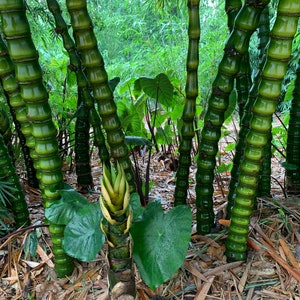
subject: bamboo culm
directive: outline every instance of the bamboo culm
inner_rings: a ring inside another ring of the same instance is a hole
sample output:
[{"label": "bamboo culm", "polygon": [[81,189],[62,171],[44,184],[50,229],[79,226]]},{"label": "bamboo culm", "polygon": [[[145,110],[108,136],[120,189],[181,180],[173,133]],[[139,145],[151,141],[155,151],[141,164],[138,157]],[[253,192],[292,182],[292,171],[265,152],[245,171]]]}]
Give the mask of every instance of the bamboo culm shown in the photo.
[{"label": "bamboo culm", "polygon": [[187,60],[186,98],[182,118],[183,122],[181,132],[181,139],[179,149],[179,164],[176,175],[175,200],[174,204],[176,205],[185,204],[187,199],[187,192],[189,184],[189,170],[191,163],[191,156],[192,142],[194,135],[194,121],[196,106],[196,100],[198,96],[198,76],[199,54],[200,25],[199,12],[199,0],[188,1],[189,21],[188,31],[189,41]]},{"label": "bamboo culm", "polygon": [[[6,40],[9,54],[14,63],[15,69],[15,75],[20,87],[20,94],[26,105],[27,113],[27,117],[31,125],[31,133],[34,140],[34,151],[31,151],[31,156],[34,160],[34,165],[37,171],[37,175],[45,207],[47,207],[60,198],[59,189],[63,187],[63,179],[61,159],[58,153],[58,142],[56,137],[57,131],[52,119],[51,110],[48,101],[48,94],[43,82],[42,71],[38,61],[38,54],[31,37],[30,28],[26,15],[24,0],[18,0],[11,1],[7,0],[0,0],[0,9],[2,28],[3,33]],[[72,273],[74,266],[73,259],[66,255],[63,250],[62,245],[64,226],[52,224],[50,224],[49,228],[53,245],[52,249],[55,256],[55,269],[58,277],[63,277]]]},{"label": "bamboo culm", "polygon": [[27,175],[29,185],[34,188],[38,188],[38,181],[36,177],[36,171],[33,164],[33,161],[30,155],[30,148],[33,148],[34,140],[31,134],[31,125],[28,121],[26,115],[26,106],[20,94],[19,86],[16,80],[14,70],[15,72],[14,65],[10,57],[6,46],[1,35],[0,38],[0,76],[2,87],[8,103],[17,134],[19,139],[23,154]]},{"label": "bamboo culm", "polygon": [[70,15],[76,47],[79,52],[83,64],[86,68],[87,77],[93,91],[93,96],[98,105],[98,109],[102,122],[103,127],[106,133],[108,145],[109,145],[112,158],[119,162],[124,170],[127,180],[132,191],[136,190],[133,171],[131,162],[129,158],[129,151],[127,146],[125,143],[125,136],[122,129],[120,120],[117,114],[117,109],[110,86],[108,82],[108,76],[104,66],[103,58],[98,48],[96,38],[93,29],[93,25],[87,9],[87,5],[86,0],[66,0],[66,4]]},{"label": "bamboo culm", "polygon": [[231,172],[231,178],[229,186],[229,191],[227,199],[227,213],[226,218],[229,219],[231,218],[231,211],[236,195],[236,187],[238,182],[238,178],[240,170],[240,166],[244,153],[245,144],[244,141],[249,130],[252,108],[255,101],[260,80],[260,74],[263,66],[265,62],[265,55],[266,51],[265,49],[268,43],[270,34],[269,21],[268,7],[266,6],[262,12],[260,16],[258,30],[258,38],[259,36],[258,44],[259,54],[260,60],[258,70],[253,80],[253,82],[249,92],[248,99],[244,107],[243,115],[240,121],[240,130],[238,135],[238,139],[236,145],[235,154],[233,160],[233,166]]},{"label": "bamboo culm", "polygon": [[204,126],[201,135],[201,140],[199,146],[196,179],[196,187],[197,229],[199,233],[204,234],[209,233],[214,224],[213,199],[212,201],[213,191],[214,170],[216,163],[216,156],[218,149],[218,144],[221,134],[221,128],[224,121],[224,115],[229,103],[229,96],[233,88],[235,77],[239,70],[240,61],[242,57],[248,50],[250,37],[258,25],[260,13],[270,0],[258,1],[246,0],[235,20],[234,27],[226,43],[223,57],[220,63],[217,76],[213,83],[212,93],[208,103],[208,107],[204,119]]},{"label": "bamboo culm", "polygon": [[286,173],[287,191],[291,194],[298,194],[300,191],[300,57],[296,71],[296,76],[294,85],[292,102],[290,110],[290,118],[288,128],[288,132],[286,154],[286,162],[294,166],[293,168],[287,168]]},{"label": "bamboo culm", "polygon": [[300,4],[299,0],[281,0],[278,4],[277,15],[275,23],[271,32],[271,37],[268,49],[266,62],[263,69],[259,86],[257,98],[253,106],[250,124],[250,128],[245,140],[246,145],[244,155],[240,167],[240,171],[235,200],[231,214],[231,222],[226,243],[226,256],[229,261],[237,261],[246,259],[247,242],[250,218],[255,200],[260,168],[264,150],[264,147],[267,143],[272,122],[272,116],[276,109],[277,102],[281,92],[281,86],[283,78],[286,72],[288,62],[291,56],[293,39],[297,29],[300,12]]}]

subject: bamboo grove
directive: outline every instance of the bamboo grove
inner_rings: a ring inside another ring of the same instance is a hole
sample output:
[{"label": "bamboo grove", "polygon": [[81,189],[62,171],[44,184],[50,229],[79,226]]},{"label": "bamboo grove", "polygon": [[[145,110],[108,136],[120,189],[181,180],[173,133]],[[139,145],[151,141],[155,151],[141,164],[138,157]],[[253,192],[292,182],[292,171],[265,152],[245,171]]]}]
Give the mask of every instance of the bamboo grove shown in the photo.
[{"label": "bamboo grove", "polygon": [[[236,88],[240,123],[240,130],[234,156],[228,195],[227,218],[231,220],[226,243],[226,254],[229,261],[246,260],[248,229],[252,212],[256,202],[256,196],[270,195],[270,157],[272,118],[280,97],[282,84],[292,53],[293,40],[297,31],[300,13],[300,0],[278,0],[276,21],[270,31],[269,12],[269,0],[225,0],[225,8],[228,19],[229,36],[224,45],[224,51],[211,91],[206,108],[198,146],[196,182],[196,213],[197,229],[200,234],[210,233],[215,225],[213,201],[216,160],[222,128],[232,91]],[[76,119],[75,157],[78,186],[88,189],[93,187],[90,160],[90,126],[93,130],[94,139],[105,174],[100,202],[103,214],[108,223],[102,226],[108,242],[112,286],[116,285],[124,274],[124,270],[129,270],[126,280],[130,286],[128,293],[134,295],[135,286],[132,271],[131,247],[129,233],[131,214],[128,194],[136,191],[135,176],[129,154],[129,149],[125,142],[125,135],[114,98],[114,90],[110,84],[102,55],[93,28],[93,21],[89,14],[86,0],[65,0],[73,36],[68,33],[68,21],[64,20],[59,4],[54,0],[46,0],[55,21],[55,32],[61,37],[70,62],[68,68],[75,73],[78,92]],[[22,144],[24,158],[27,163],[27,176],[35,187],[34,178],[37,178],[42,195],[44,207],[48,207],[60,198],[59,190],[63,188],[62,164],[57,139],[57,131],[48,99],[49,95],[43,81],[43,74],[39,61],[39,55],[31,36],[30,25],[26,16],[26,9],[24,0],[0,0],[1,30],[4,39],[0,38],[0,72],[1,82],[16,128],[20,129],[19,138]],[[196,102],[199,95],[199,42],[201,38],[199,0],[187,0],[188,17],[185,97],[180,135],[179,160],[174,194],[175,206],[187,203],[190,168],[192,161],[191,150],[195,139]],[[288,189],[298,193],[300,188],[299,120],[299,65],[298,61],[288,133],[287,154],[287,163],[297,167],[287,170]],[[17,226],[28,225],[30,221],[24,197],[4,140],[7,128],[3,130],[5,122],[0,123],[0,145],[1,181],[14,186],[11,208],[14,213]],[[57,276],[62,277],[71,275],[75,261],[65,253],[62,245],[64,225],[49,222]],[[258,31],[259,71],[251,77],[249,43],[254,31]],[[117,199],[111,200],[116,194],[113,189],[107,192],[116,180],[119,185],[122,177],[124,203]],[[113,164],[117,165],[118,175],[113,175]],[[5,118],[0,112],[1,121]]]}]

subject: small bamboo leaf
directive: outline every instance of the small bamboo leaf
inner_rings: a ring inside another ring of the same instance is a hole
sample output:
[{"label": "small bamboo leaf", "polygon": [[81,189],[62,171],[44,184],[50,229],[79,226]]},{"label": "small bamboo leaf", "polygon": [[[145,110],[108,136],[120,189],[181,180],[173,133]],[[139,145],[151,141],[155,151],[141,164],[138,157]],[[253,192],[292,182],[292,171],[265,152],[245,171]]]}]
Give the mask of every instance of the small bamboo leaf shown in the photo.
[{"label": "small bamboo leaf", "polygon": [[192,217],[190,209],[186,206],[181,205],[174,208],[165,214],[159,202],[150,202],[146,208],[143,216],[132,224],[131,233],[134,241],[133,256],[141,275],[146,284],[152,289],[154,289],[170,278],[178,269],[184,261],[187,249],[189,244],[191,232]]},{"label": "small bamboo leaf", "polygon": [[72,187],[65,184],[65,189],[59,190],[61,196],[60,200],[56,201],[47,208],[45,210],[45,216],[47,219],[55,224],[67,225],[69,221],[73,218],[74,214],[81,208],[85,206],[89,203],[86,198],[82,196],[75,190]]},{"label": "small bamboo leaf", "polygon": [[100,228],[100,223],[102,216],[100,208],[98,203],[90,203],[83,207],[76,213],[72,219],[67,225],[65,229],[64,234],[63,247],[67,254],[81,261],[90,261],[96,258],[97,253],[101,250],[104,242],[104,236]]}]

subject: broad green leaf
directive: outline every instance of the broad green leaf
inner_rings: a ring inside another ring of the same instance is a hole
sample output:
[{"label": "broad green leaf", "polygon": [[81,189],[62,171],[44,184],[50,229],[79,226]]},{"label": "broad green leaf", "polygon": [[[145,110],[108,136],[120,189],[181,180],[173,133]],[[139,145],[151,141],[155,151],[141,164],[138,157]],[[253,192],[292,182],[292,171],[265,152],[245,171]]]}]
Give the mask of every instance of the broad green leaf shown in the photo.
[{"label": "broad green leaf", "polygon": [[236,144],[237,143],[234,142],[227,144],[225,148],[226,151],[231,151],[235,150]]},{"label": "broad green leaf", "polygon": [[216,174],[221,173],[231,171],[233,163],[231,162],[227,164],[223,163],[218,166],[215,171],[215,173],[218,173]]},{"label": "broad green leaf", "polygon": [[130,198],[130,206],[133,212],[133,222],[142,216],[143,212],[144,212],[145,208],[141,206],[140,198],[138,193],[131,193]]},{"label": "broad green leaf", "polygon": [[29,256],[29,253],[31,257],[33,257],[37,254],[36,253],[38,242],[38,240],[37,235],[35,231],[31,232],[30,232],[26,238],[24,245],[25,258]]},{"label": "broad green leaf", "polygon": [[45,209],[45,217],[52,222],[56,224],[66,225],[72,218],[77,211],[81,208],[89,204],[86,198],[81,195],[75,190],[72,187],[65,184],[66,189],[59,190],[60,196],[61,194],[61,199],[57,200],[49,207]]},{"label": "broad green leaf", "polygon": [[166,74],[160,73],[162,74],[157,75],[154,79],[143,77],[140,78],[140,83],[145,93],[150,97],[154,99],[157,99],[158,102],[168,107],[172,105],[173,91],[173,86],[170,81]]},{"label": "broad green leaf", "polygon": [[284,101],[291,101],[293,98],[293,93],[295,85],[295,79],[290,82],[284,97]]},{"label": "broad green leaf", "polygon": [[81,208],[74,216],[70,221],[65,228],[64,234],[63,247],[67,254],[81,261],[90,261],[96,258],[97,253],[101,250],[105,239],[103,234],[100,228],[100,223],[102,216],[100,207],[98,202],[96,203],[90,203]]},{"label": "broad green leaf", "polygon": [[283,167],[287,170],[289,171],[293,171],[298,170],[298,166],[295,164],[289,163],[285,161],[286,162],[282,162],[280,163],[282,166]]},{"label": "broad green leaf", "polygon": [[142,218],[132,224],[131,233],[134,242],[133,253],[133,257],[137,265],[139,271],[146,284],[152,289],[154,289],[170,278],[184,262],[190,239],[191,232],[192,218],[191,212],[189,206],[177,206],[165,214],[159,202],[150,202],[146,208]]},{"label": "broad green leaf", "polygon": [[151,141],[150,140],[143,137],[137,136],[125,136],[125,143],[129,145],[136,146],[142,146],[146,145],[149,146],[153,145]]},{"label": "broad green leaf", "polygon": [[121,95],[129,91],[130,88],[133,83],[134,85],[134,83],[136,79],[137,78],[130,78],[130,79],[126,81],[121,85],[119,85],[118,90],[119,94]]}]

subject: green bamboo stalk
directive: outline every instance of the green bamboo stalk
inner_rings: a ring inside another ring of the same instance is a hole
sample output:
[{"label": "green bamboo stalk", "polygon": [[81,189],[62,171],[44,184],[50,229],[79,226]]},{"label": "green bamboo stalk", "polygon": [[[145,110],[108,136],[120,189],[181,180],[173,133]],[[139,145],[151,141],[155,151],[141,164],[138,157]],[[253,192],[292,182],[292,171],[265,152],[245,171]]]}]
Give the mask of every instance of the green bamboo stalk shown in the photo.
[{"label": "green bamboo stalk", "polygon": [[91,171],[90,156],[90,145],[89,147],[90,136],[89,108],[84,104],[84,100],[82,90],[83,89],[78,87],[78,107],[80,111],[77,116],[75,124],[75,158],[77,181],[77,186],[82,190],[87,190],[93,186],[93,179]]},{"label": "green bamboo stalk", "polygon": [[233,160],[233,166],[231,172],[231,178],[229,186],[229,191],[227,199],[227,213],[226,218],[229,219],[231,218],[231,211],[236,195],[236,187],[238,182],[238,178],[240,170],[240,166],[244,153],[245,145],[244,141],[249,130],[252,108],[256,98],[257,92],[258,87],[260,82],[260,74],[262,69],[265,62],[266,47],[268,43],[270,34],[269,21],[268,7],[266,6],[262,12],[260,16],[259,23],[258,36],[259,38],[258,43],[259,55],[260,59],[259,66],[250,89],[247,102],[246,102],[242,118],[240,122],[240,130],[238,136],[238,140],[236,145],[235,154]]},{"label": "green bamboo stalk", "polygon": [[255,199],[260,167],[265,145],[268,139],[272,121],[272,116],[275,111],[278,99],[281,92],[281,86],[283,78],[286,72],[287,65],[291,55],[293,38],[297,30],[298,23],[300,12],[300,0],[280,0],[278,6],[277,13],[277,17],[271,33],[271,40],[268,48],[267,59],[262,72],[261,82],[258,88],[258,95],[253,107],[253,111],[250,124],[250,128],[245,141],[246,145],[244,157],[240,166],[240,170],[239,181],[236,190],[236,196],[234,205],[232,209],[231,223],[229,229],[228,237],[226,243],[226,255],[229,261],[234,261],[245,260],[246,256],[246,248],[251,213]]},{"label": "green bamboo stalk", "polygon": [[7,198],[8,198],[9,202],[7,206],[12,210],[14,216],[15,224],[17,228],[24,226],[30,225],[29,211],[27,205],[22,187],[20,183],[19,178],[16,173],[14,165],[13,165],[11,157],[5,144],[3,136],[0,133],[0,180],[2,184],[8,183],[8,190],[10,194],[6,194]]},{"label": "green bamboo stalk", "polygon": [[19,87],[17,82],[15,78],[14,69],[14,65],[10,57],[6,46],[1,35],[0,38],[0,78],[4,93],[6,97],[14,123],[17,134],[19,139],[23,154],[27,175],[28,183],[31,187],[38,188],[38,182],[36,177],[36,173],[35,169],[33,165],[33,161],[30,155],[30,147],[32,148],[34,144],[34,139],[31,134],[31,124],[27,121],[26,112],[26,108],[25,103],[21,97]]},{"label": "green bamboo stalk", "polygon": [[111,156],[121,164],[125,172],[127,180],[132,191],[136,189],[134,181],[134,175],[131,162],[129,158],[129,151],[125,143],[125,137],[121,127],[121,122],[117,114],[117,108],[113,98],[113,94],[108,83],[108,76],[104,66],[103,58],[100,53],[97,46],[97,40],[93,31],[93,25],[87,9],[86,0],[66,0],[66,4],[71,18],[71,23],[76,46],[80,54],[83,64],[86,68],[87,77],[93,91],[93,96],[97,103],[99,114],[102,120],[102,124],[107,136],[107,141],[110,147]]},{"label": "green bamboo stalk", "polygon": [[286,174],[287,192],[291,194],[299,194],[300,190],[300,57],[296,71],[296,75],[293,92],[293,96],[290,111],[290,117],[287,134],[286,160],[287,164],[293,165],[293,168],[286,168]]},{"label": "green bamboo stalk", "polygon": [[[27,113],[27,117],[31,124],[31,133],[34,139],[35,146],[34,161],[45,208],[49,207],[52,203],[60,198],[60,194],[57,190],[63,187],[63,178],[61,160],[58,151],[58,143],[56,137],[57,130],[52,120],[51,110],[48,101],[48,94],[43,82],[42,71],[38,61],[38,53],[31,38],[30,29],[25,10],[25,4],[23,0],[0,0],[0,9],[2,28],[7,44],[9,54],[14,63],[15,69],[15,75],[20,87],[20,93],[22,98],[26,104]],[[49,225],[53,245],[52,249],[55,256],[55,267],[58,277],[63,277],[72,273],[73,269],[73,259],[66,255],[63,250],[62,245],[64,226],[52,224]]]},{"label": "green bamboo stalk", "polygon": [[[68,32],[68,27],[66,23],[61,14],[59,5],[56,0],[47,0],[48,7],[54,17],[56,26],[56,30],[61,36],[63,40],[64,47],[69,54],[71,64],[70,69],[75,72],[77,80],[77,85],[79,89],[78,93],[82,99],[83,105],[83,109],[87,111],[88,115],[89,121],[93,128],[95,145],[99,148],[99,155],[102,162],[108,167],[110,167],[109,154],[107,148],[105,144],[105,139],[101,127],[101,121],[99,116],[95,108],[94,100],[90,93],[90,89],[88,81],[83,71],[83,67],[78,53],[77,52],[75,43],[71,37]],[[83,155],[83,151],[88,152],[86,147],[81,148],[79,146],[79,150]],[[84,124],[81,124],[80,127],[84,127]]]},{"label": "green bamboo stalk", "polygon": [[235,19],[238,13],[242,6],[242,1],[240,0],[225,0],[225,11],[227,15],[227,25],[229,29],[229,33],[230,32],[233,30],[234,24]]},{"label": "green bamboo stalk", "polygon": [[[239,71],[236,75],[236,81],[237,101],[239,109],[239,115],[241,121],[243,113],[245,104],[248,98],[249,90],[249,86],[251,86],[251,71],[248,51],[242,58],[240,64]],[[227,16],[227,22],[230,33],[233,29],[235,19],[239,11],[242,6],[242,2],[239,0],[225,0],[225,9]]]},{"label": "green bamboo stalk", "polygon": [[247,52],[251,35],[257,27],[259,21],[259,17],[264,7],[268,4],[269,0],[259,1],[246,0],[238,15],[235,20],[235,26],[225,46],[223,58],[219,65],[219,70],[216,78],[213,83],[212,93],[208,104],[208,108],[204,118],[204,126],[201,135],[201,141],[199,146],[198,165],[196,176],[196,185],[197,229],[199,233],[204,234],[209,233],[214,223],[213,200],[212,202],[214,171],[216,163],[215,159],[218,149],[218,144],[221,134],[221,127],[224,121],[224,114],[228,106],[229,99],[229,95],[233,88],[234,79],[239,70],[239,66],[241,58]]},{"label": "green bamboo stalk", "polygon": [[[272,147],[272,130],[270,127],[269,137],[266,145],[264,151],[263,159],[260,171],[260,178],[258,184],[257,193],[257,197],[266,197],[270,196],[271,192],[271,169]],[[264,56],[266,55],[265,50],[268,43],[270,39],[270,30],[269,9],[268,5],[263,11],[260,20],[260,24],[258,30],[259,46],[258,44],[259,54],[259,58],[260,62],[264,61]],[[263,65],[262,65],[260,69],[261,70]]]},{"label": "green bamboo stalk", "polygon": [[14,153],[12,145],[12,133],[11,126],[8,114],[5,109],[4,106],[0,106],[0,133],[2,136],[5,144],[8,149],[9,154],[12,160],[14,166]]},{"label": "green bamboo stalk", "polygon": [[179,149],[179,163],[176,175],[175,200],[174,204],[177,205],[185,204],[187,197],[187,191],[189,184],[189,170],[191,163],[191,156],[192,142],[194,135],[194,126],[193,128],[196,106],[196,100],[198,96],[198,76],[199,54],[200,25],[199,12],[199,0],[188,0],[189,21],[188,30],[189,42],[187,60],[186,98],[183,113],[181,118],[183,122],[181,132],[181,139]]}]

